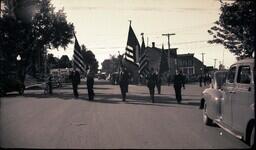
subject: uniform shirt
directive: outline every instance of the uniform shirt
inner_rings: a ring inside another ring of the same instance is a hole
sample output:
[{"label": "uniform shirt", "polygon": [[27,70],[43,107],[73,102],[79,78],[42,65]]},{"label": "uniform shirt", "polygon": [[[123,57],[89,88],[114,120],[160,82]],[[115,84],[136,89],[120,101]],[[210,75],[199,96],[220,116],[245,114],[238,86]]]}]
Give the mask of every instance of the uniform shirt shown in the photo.
[{"label": "uniform shirt", "polygon": [[185,80],[183,75],[179,74],[177,75],[175,75],[174,78],[173,83],[174,81],[174,87],[176,87],[181,88],[182,86],[185,87]]}]

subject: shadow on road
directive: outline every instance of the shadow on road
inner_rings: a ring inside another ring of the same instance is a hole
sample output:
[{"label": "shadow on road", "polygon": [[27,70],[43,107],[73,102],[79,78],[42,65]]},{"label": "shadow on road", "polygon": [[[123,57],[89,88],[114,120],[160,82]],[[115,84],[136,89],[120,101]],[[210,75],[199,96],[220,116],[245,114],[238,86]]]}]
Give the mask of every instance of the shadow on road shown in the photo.
[{"label": "shadow on road", "polygon": [[[140,105],[151,105],[169,107],[174,107],[173,103],[174,104],[178,104],[177,103],[176,99],[172,98],[169,97],[171,96],[157,95],[155,97],[155,103],[152,103],[150,98],[149,96],[141,95],[137,95],[128,93],[125,103],[129,104]],[[114,94],[100,93],[96,93],[95,100],[90,102],[101,103],[106,103],[115,104],[124,103],[122,100],[121,94]],[[32,97],[41,99],[50,98],[56,98],[64,100],[74,100],[73,93],[54,93],[50,95],[49,94],[45,95],[46,94],[32,93],[26,93],[22,96],[27,97]],[[200,103],[200,100],[196,101],[188,99],[183,99],[180,105],[180,106],[185,105],[195,106],[199,107]],[[80,94],[78,99],[74,99],[77,100],[89,101],[88,96],[87,94]],[[9,95],[6,97],[14,97],[18,95],[16,94],[11,94],[13,95]]]},{"label": "shadow on road", "polygon": [[[101,90],[106,90],[111,88],[103,87],[94,87],[94,90],[98,89]],[[66,86],[59,88],[61,89],[65,89],[72,90],[73,89],[71,85],[70,86]],[[79,91],[81,89],[87,89],[87,87],[79,87]]]}]

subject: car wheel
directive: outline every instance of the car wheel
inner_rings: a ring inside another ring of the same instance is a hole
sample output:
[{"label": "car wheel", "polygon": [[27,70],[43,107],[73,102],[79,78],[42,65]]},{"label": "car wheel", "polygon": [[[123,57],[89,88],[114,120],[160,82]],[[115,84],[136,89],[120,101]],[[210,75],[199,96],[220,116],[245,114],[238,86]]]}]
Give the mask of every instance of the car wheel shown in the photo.
[{"label": "car wheel", "polygon": [[0,88],[0,97],[7,95],[6,94],[4,90]]},{"label": "car wheel", "polygon": [[248,138],[248,142],[247,142],[251,149],[255,149],[254,137],[255,135],[255,127],[251,127],[254,129],[251,129],[250,138],[249,140]]},{"label": "car wheel", "polygon": [[212,119],[209,118],[207,114],[207,108],[205,104],[203,111],[203,121],[205,125],[212,125],[213,122]]},{"label": "car wheel", "polygon": [[19,95],[23,95],[24,93],[24,87],[20,87],[19,92],[18,90],[19,94]]}]

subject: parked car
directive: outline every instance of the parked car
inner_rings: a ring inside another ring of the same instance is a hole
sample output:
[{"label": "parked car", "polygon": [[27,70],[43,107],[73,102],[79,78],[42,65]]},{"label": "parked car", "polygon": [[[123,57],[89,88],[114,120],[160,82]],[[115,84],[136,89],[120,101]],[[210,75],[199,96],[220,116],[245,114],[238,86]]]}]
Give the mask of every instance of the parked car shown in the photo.
[{"label": "parked car", "polygon": [[53,76],[52,80],[52,84],[53,88],[61,88],[62,87],[62,83],[63,81],[61,77],[57,76]]},{"label": "parked car", "polygon": [[19,80],[15,79],[11,79],[7,78],[6,79],[2,79],[0,82],[0,96],[3,96],[7,94],[5,93],[16,91],[21,95],[24,93],[24,89],[25,89],[24,83],[23,83]]},{"label": "parked car", "polygon": [[118,80],[119,73],[117,72],[113,72],[115,73],[112,73],[110,77],[110,81],[112,85],[117,85],[119,81]]},{"label": "parked car", "polygon": [[98,75],[98,80],[102,80],[100,79],[106,80],[106,73],[101,73],[99,74]]},{"label": "parked car", "polygon": [[253,75],[254,59],[245,59],[239,61],[232,65],[227,72],[215,72],[214,75],[211,87],[204,90],[202,94],[201,105],[201,109],[203,109],[203,121],[206,125],[210,125],[213,123],[215,123],[226,131],[230,133],[236,137],[245,141],[250,147],[254,147],[255,123],[255,118],[254,111],[255,107],[254,96],[254,84]]}]

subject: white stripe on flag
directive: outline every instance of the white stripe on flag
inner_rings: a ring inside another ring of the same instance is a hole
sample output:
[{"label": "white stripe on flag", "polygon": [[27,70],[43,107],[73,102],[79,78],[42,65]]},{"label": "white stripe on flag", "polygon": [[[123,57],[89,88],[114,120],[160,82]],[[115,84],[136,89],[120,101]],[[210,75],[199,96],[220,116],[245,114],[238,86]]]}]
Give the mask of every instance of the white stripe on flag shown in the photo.
[{"label": "white stripe on flag", "polygon": [[133,51],[133,47],[132,47],[128,45],[127,46],[126,48],[132,51]]}]

